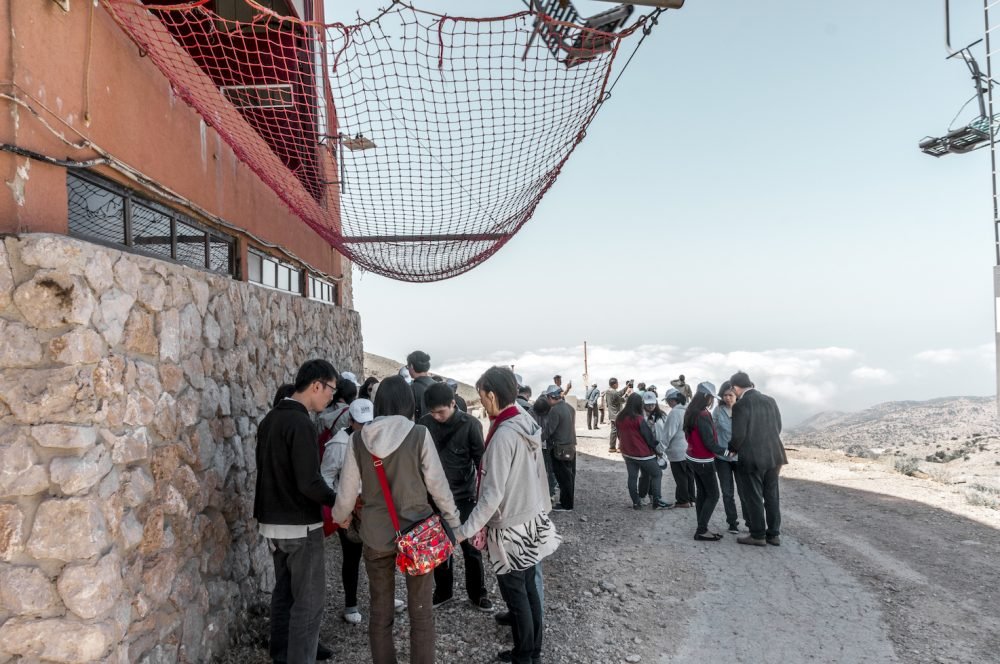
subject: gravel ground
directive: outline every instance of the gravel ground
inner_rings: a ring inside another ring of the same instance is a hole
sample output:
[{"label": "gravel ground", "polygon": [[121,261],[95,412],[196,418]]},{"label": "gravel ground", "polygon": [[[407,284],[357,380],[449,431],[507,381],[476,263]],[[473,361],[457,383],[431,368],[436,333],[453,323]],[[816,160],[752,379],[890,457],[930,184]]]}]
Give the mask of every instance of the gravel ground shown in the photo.
[{"label": "gravel ground", "polygon": [[[782,547],[738,547],[732,534],[717,543],[695,542],[693,510],[633,511],[626,492],[623,460],[606,452],[606,426],[596,432],[580,431],[576,510],[551,515],[564,539],[558,552],[545,561],[545,662],[552,664],[665,663],[719,660],[741,662],[993,662],[1000,651],[1000,631],[995,616],[996,552],[1000,551],[1000,513],[964,504],[933,483],[891,473],[882,466],[856,464],[835,453],[806,450],[792,452],[782,482],[783,527]],[[486,663],[510,643],[509,631],[464,601],[455,601],[435,612],[439,663]],[[340,546],[332,539],[327,546],[328,605],[320,637],[335,649],[335,663],[352,664],[370,662],[365,625],[349,625],[341,620]],[[220,661],[227,663],[266,663],[266,617],[252,614],[238,634],[239,643]],[[401,662],[407,661],[407,617],[402,613],[394,631]],[[456,564],[456,596],[464,596],[461,555]],[[725,525],[721,506],[717,509],[712,529],[722,531]],[[673,483],[667,474],[663,482],[665,496],[672,499]],[[501,603],[494,579],[488,580],[492,600]],[[366,580],[362,569],[360,595],[365,613]],[[406,597],[402,579],[397,579],[397,597]]]}]

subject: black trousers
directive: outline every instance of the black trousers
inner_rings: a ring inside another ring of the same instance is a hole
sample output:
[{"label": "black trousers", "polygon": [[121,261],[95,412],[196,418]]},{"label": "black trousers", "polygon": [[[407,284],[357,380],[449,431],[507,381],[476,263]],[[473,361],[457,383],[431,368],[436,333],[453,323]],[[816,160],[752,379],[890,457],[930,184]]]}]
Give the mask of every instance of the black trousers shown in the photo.
[{"label": "black trousers", "polygon": [[512,660],[513,664],[530,664],[540,662],[543,637],[543,622],[541,604],[536,577],[536,565],[524,570],[497,575],[498,585],[502,596],[511,614],[513,639]]},{"label": "black trousers", "polygon": [[701,534],[708,532],[708,524],[719,501],[720,493],[714,461],[703,463],[688,461],[696,484],[696,502],[697,528],[696,533]]},{"label": "black trousers", "polygon": [[735,492],[734,463],[716,458],[714,462],[721,491],[722,500],[726,516],[727,524],[731,527],[736,528],[740,524],[736,507]]},{"label": "black trousers", "polygon": [[[465,564],[465,585],[467,594],[470,600],[477,602],[487,594],[482,556],[482,552],[476,549],[466,540],[460,544]],[[454,554],[447,561],[433,569],[435,586],[434,595],[441,598],[451,597],[453,593],[454,573]],[[455,499],[456,506],[463,522],[468,519],[475,506],[476,502],[473,498]]]},{"label": "black trousers", "polygon": [[781,518],[780,513],[779,479],[780,467],[767,470],[748,470],[737,464],[736,471],[736,480],[741,489],[740,495],[745,511],[745,518],[752,537],[759,539],[780,535]]},{"label": "black trousers", "polygon": [[357,595],[359,579],[360,564],[362,556],[363,544],[359,542],[352,542],[346,535],[346,531],[340,527],[337,532],[342,548],[342,558],[341,575],[345,598],[345,607],[358,607]]},{"label": "black trousers", "polygon": [[559,504],[566,509],[573,509],[574,503],[576,458],[574,456],[573,460],[565,461],[560,460],[553,457],[551,461],[552,468],[559,486]]},{"label": "black trousers", "polygon": [[599,408],[600,416],[600,424],[604,424],[605,422],[605,410],[604,406]]},{"label": "black trousers", "polygon": [[676,484],[675,497],[676,503],[690,503],[694,502],[695,496],[695,486],[693,474],[689,466],[689,462],[685,460],[669,462],[670,469]]},{"label": "black trousers", "polygon": [[553,469],[552,464],[551,449],[547,447],[543,449],[543,458],[548,486],[550,496],[554,496],[556,492],[557,481]]},{"label": "black trousers", "polygon": [[596,406],[587,406],[587,423],[588,429],[597,428],[598,426],[598,411]]}]

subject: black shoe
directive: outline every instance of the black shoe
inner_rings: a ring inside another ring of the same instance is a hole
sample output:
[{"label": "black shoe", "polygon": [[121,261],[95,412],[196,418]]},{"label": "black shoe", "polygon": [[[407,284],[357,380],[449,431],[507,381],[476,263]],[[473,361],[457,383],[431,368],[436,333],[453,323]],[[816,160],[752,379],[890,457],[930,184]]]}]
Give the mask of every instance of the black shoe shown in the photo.
[{"label": "black shoe", "polygon": [[498,653],[495,660],[502,662],[513,662],[513,655],[512,650],[505,650]]},{"label": "black shoe", "polygon": [[633,510],[641,510],[642,508],[642,503],[638,502],[632,504],[634,505],[632,506]]},{"label": "black shoe", "polygon": [[472,605],[477,609],[484,612],[493,612],[494,608],[492,603],[489,598],[484,596],[477,600],[471,600]]},{"label": "black shoe", "polygon": [[321,643],[318,643],[317,648],[316,661],[324,661],[332,659],[334,654],[332,650],[327,646]]},{"label": "black shoe", "polygon": [[497,623],[502,626],[511,626],[513,623],[511,612],[507,611],[505,612],[494,614],[494,618]]},{"label": "black shoe", "polygon": [[739,528],[737,524],[730,524],[728,528],[728,532],[732,534],[739,534],[740,532]]},{"label": "black shoe", "polygon": [[432,598],[432,608],[438,608],[443,606],[447,604],[452,601],[453,597],[451,594],[446,597],[442,597],[434,595]]},{"label": "black shoe", "polygon": [[558,504],[553,507],[553,511],[559,512],[572,511],[573,511],[573,508],[568,508],[561,505],[562,504]]},{"label": "black shoe", "polygon": [[672,507],[672,504],[666,501],[660,500],[655,500],[651,505],[651,509],[664,509]]}]

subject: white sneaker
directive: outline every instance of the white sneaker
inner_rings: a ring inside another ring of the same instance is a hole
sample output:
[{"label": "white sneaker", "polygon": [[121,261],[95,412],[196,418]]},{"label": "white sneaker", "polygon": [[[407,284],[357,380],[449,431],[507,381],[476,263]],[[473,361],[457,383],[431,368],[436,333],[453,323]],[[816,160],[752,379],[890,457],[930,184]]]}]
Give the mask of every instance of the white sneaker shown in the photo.
[{"label": "white sneaker", "polygon": [[394,601],[394,610],[396,613],[400,613],[404,611],[407,605],[402,600],[396,599]]},{"label": "white sneaker", "polygon": [[342,616],[344,621],[351,624],[361,624],[363,617],[357,607],[351,607],[346,609],[345,609]]}]

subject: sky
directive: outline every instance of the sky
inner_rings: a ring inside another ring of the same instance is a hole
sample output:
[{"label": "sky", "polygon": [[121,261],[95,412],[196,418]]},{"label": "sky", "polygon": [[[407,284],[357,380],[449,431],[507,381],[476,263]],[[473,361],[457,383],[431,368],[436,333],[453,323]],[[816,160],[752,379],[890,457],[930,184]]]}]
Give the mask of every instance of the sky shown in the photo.
[{"label": "sky", "polygon": [[[494,258],[458,278],[430,284],[409,284],[355,271],[354,306],[360,312],[366,351],[400,359],[417,347],[431,354],[433,369],[471,383],[491,363],[513,364],[538,393],[556,372],[582,385],[584,340],[588,342],[590,379],[604,386],[611,375],[661,384],[683,372],[690,382],[720,382],[739,369],[748,370],[760,389],[775,395],[791,422],[822,410],[856,410],[884,401],[995,393],[993,268],[995,261],[988,151],[933,159],[916,148],[922,136],[941,135],[974,90],[963,63],[945,59],[942,1],[936,0],[809,2],[798,0],[689,0],[683,9],[665,13],[532,219]],[[417,7],[451,14],[501,15],[521,8],[516,0],[477,1],[416,0]],[[982,18],[973,3],[955,3],[953,43],[967,43],[980,37]],[[336,12],[346,4],[366,15],[378,1],[328,4],[327,20],[350,19]],[[583,16],[608,8],[605,2],[576,2]],[[972,119],[974,104],[959,119]]]}]

